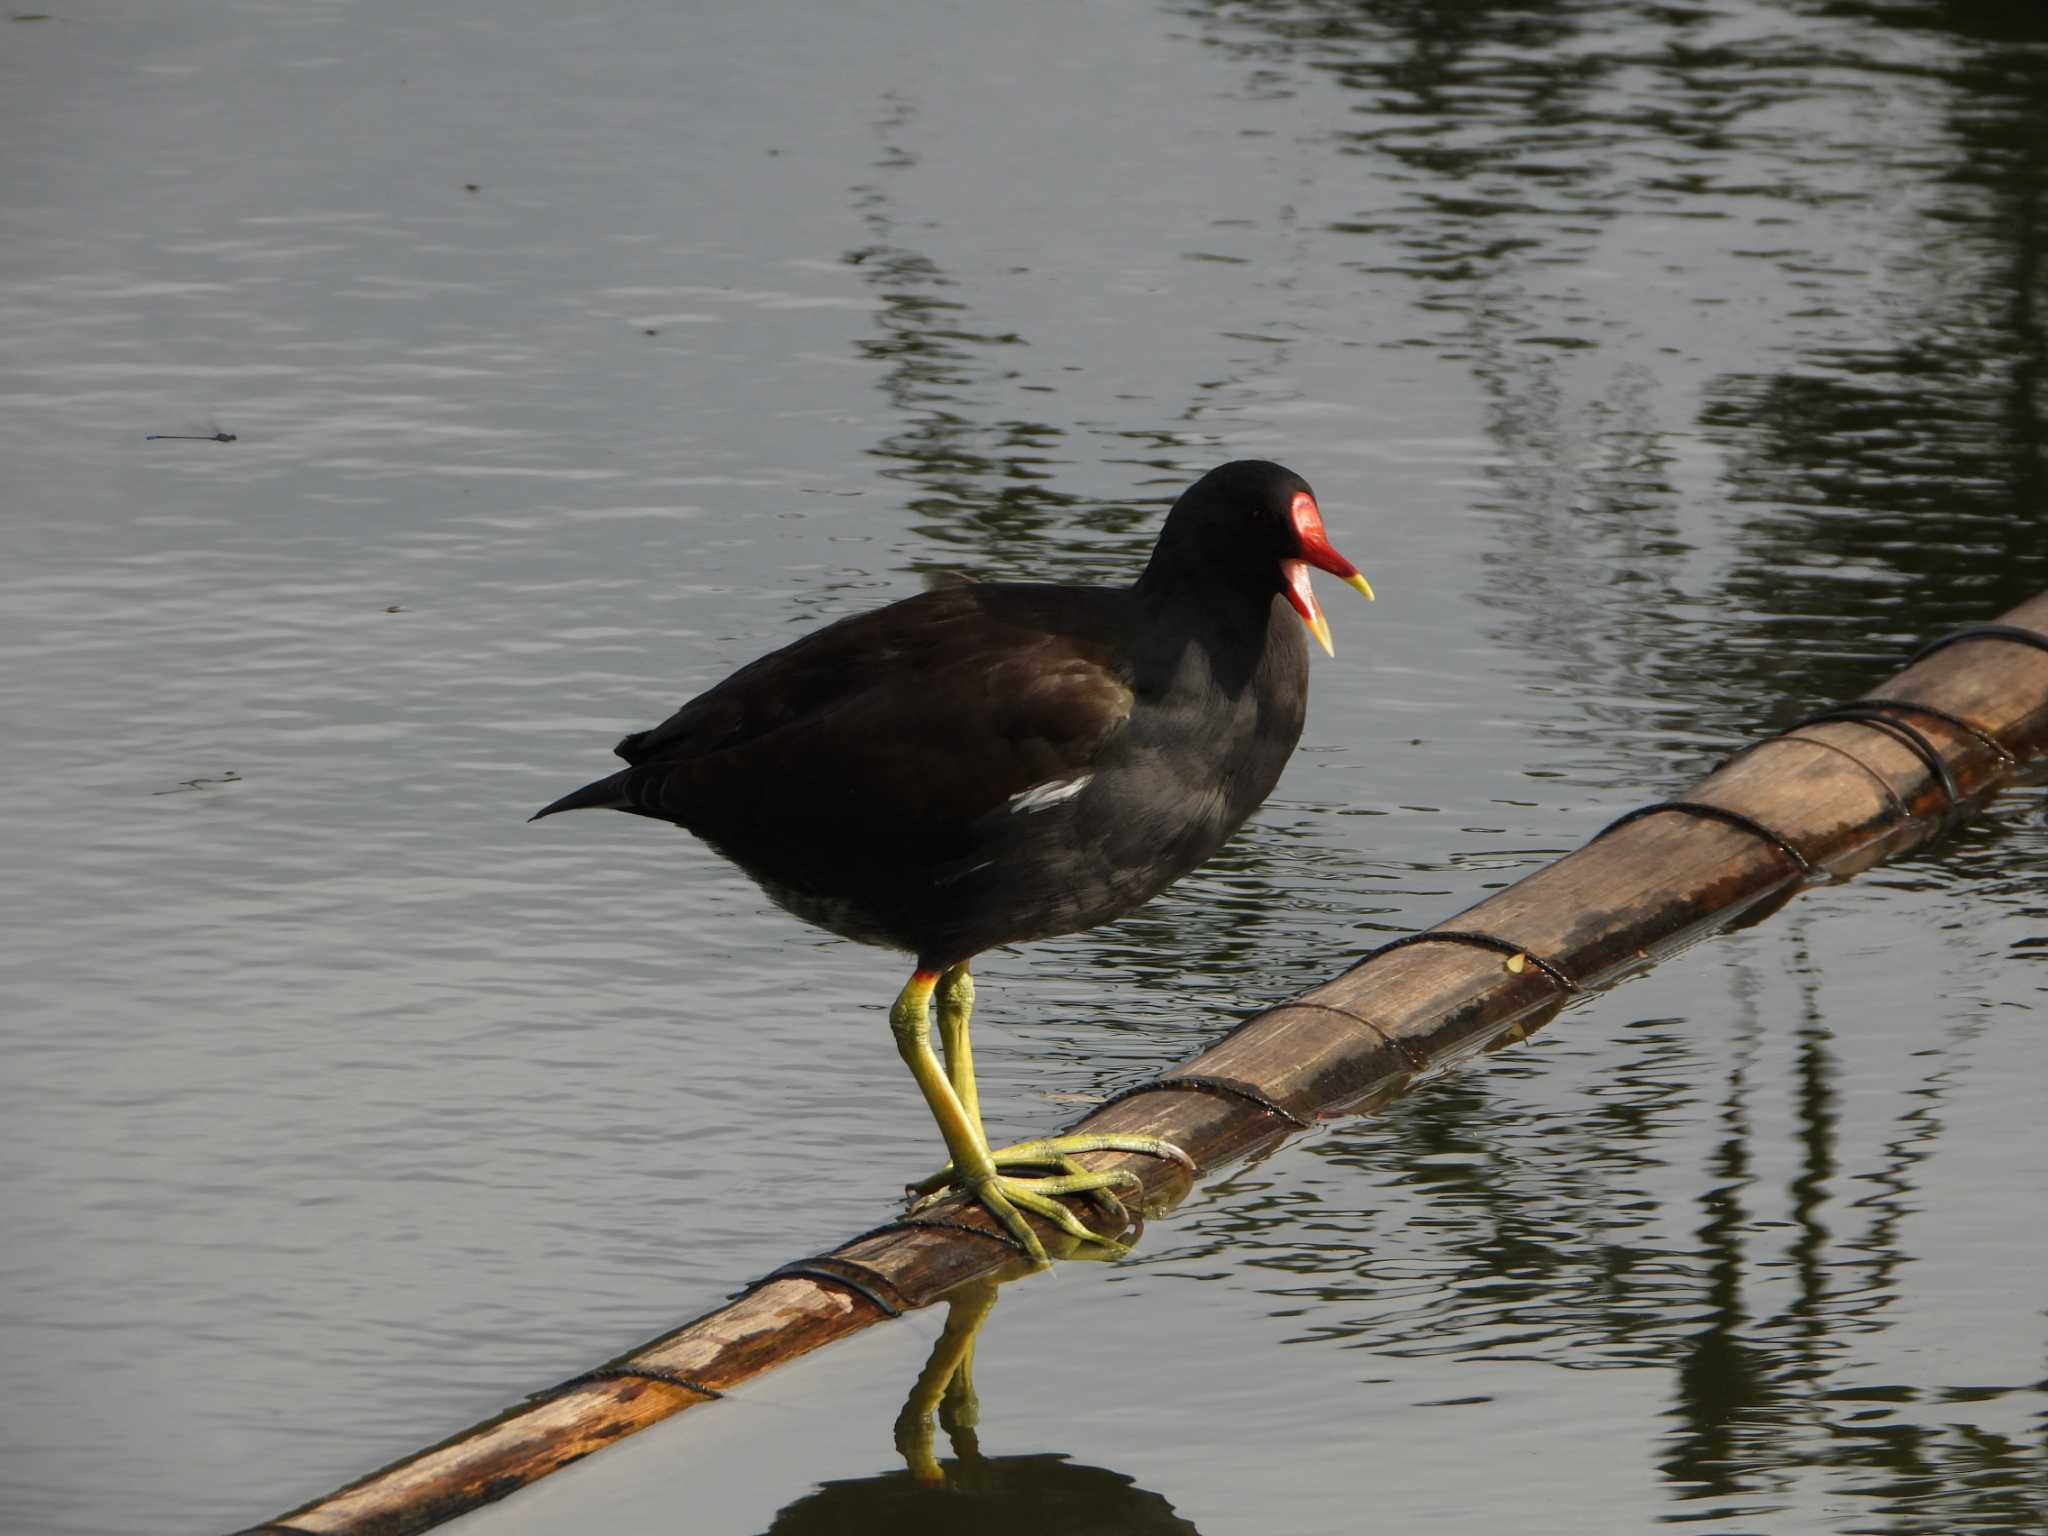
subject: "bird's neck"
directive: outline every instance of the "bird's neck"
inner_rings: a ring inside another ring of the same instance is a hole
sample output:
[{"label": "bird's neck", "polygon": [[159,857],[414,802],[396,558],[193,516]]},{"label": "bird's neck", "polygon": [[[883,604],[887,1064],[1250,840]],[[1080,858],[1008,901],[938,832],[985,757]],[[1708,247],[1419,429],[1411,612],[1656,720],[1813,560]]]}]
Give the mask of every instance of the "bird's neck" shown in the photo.
[{"label": "bird's neck", "polygon": [[[1163,561],[1156,555],[1133,589],[1143,615],[1139,642],[1141,675],[1155,688],[1170,693],[1191,687],[1197,694],[1217,690],[1233,697],[1252,685],[1271,664],[1286,665],[1292,649],[1300,649],[1293,613],[1280,601],[1276,581],[1258,582],[1240,559],[1234,566]],[[1305,670],[1305,653],[1296,664]]]},{"label": "bird's neck", "polygon": [[1277,569],[1263,567],[1263,562],[1246,560],[1241,550],[1213,550],[1194,540],[1162,540],[1133,587],[1137,596],[1156,616],[1195,629],[1252,630],[1262,628],[1279,587]]}]

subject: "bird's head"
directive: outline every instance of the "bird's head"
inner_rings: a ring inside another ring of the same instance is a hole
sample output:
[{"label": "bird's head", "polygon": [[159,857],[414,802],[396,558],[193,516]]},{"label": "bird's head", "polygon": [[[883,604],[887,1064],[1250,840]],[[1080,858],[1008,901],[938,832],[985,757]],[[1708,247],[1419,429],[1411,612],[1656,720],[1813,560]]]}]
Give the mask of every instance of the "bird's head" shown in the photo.
[{"label": "bird's head", "polygon": [[1334,655],[1329,627],[1313,593],[1308,572],[1311,567],[1333,574],[1370,600],[1375,596],[1367,579],[1330,543],[1313,490],[1302,477],[1276,463],[1241,459],[1209,471],[1179,498],[1169,515],[1152,566],[1162,570],[1193,565],[1226,572],[1235,584],[1270,585],[1284,596],[1325,651]]}]

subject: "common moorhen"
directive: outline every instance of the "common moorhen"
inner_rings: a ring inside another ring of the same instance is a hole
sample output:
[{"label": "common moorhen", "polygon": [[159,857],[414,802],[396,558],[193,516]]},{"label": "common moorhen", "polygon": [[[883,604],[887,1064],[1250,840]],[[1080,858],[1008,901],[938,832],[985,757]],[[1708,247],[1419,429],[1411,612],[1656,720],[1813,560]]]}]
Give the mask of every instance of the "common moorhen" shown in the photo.
[{"label": "common moorhen", "polygon": [[[1209,858],[1267,797],[1304,726],[1308,652],[1290,607],[1328,653],[1332,647],[1306,568],[1329,571],[1371,598],[1370,584],[1330,544],[1308,483],[1275,463],[1242,460],[1211,470],[1177,500],[1139,580],[1125,589],[955,580],[871,612],[842,619],[747,665],[652,729],[627,736],[615,750],[630,766],[553,802],[534,818],[576,808],[609,808],[676,823],[739,866],[781,907],[831,933],[912,953],[917,967],[891,1009],[891,1029],[947,1144],[951,1165],[919,1188],[964,1187],[1042,1264],[1043,1248],[1017,1208],[1036,1212],[1078,1238],[1099,1241],[1054,1195],[1091,1192],[1109,1204],[1133,1174],[1083,1171],[1070,1154],[1115,1149],[1186,1159],[1156,1138],[1064,1136],[991,1151],[981,1124],[968,1040],[972,958],[986,949],[1082,930],[1130,911]],[[928,1014],[935,990],[945,1068],[931,1050]],[[1048,1168],[1050,1176],[1023,1179],[998,1170]]]}]

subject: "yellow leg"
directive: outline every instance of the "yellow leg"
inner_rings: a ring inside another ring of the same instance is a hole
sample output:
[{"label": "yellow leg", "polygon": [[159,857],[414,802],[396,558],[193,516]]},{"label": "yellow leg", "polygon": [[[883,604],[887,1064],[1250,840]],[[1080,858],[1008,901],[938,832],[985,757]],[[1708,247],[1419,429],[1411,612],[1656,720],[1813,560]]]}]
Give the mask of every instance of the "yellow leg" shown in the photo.
[{"label": "yellow leg", "polygon": [[[1128,1176],[1107,1182],[1073,1161],[1073,1154],[1097,1150],[1129,1150],[1178,1161],[1193,1173],[1194,1163],[1178,1147],[1158,1138],[1107,1134],[1036,1139],[989,1152],[990,1159],[997,1168],[1036,1167],[1050,1170],[1058,1177],[1032,1182],[1041,1194],[1087,1192],[1095,1204],[1114,1220],[1125,1220],[1125,1211],[1110,1189],[1137,1182]],[[968,1032],[975,992],[967,961],[945,970],[936,983],[937,1013],[947,1078],[984,1151],[988,1146],[980,1115]],[[909,1188],[912,1195],[934,1198],[958,1181],[952,1164]]]},{"label": "yellow leg", "polygon": [[[975,989],[967,961],[942,973],[935,992],[941,1047],[948,1077],[963,1108],[986,1146],[987,1138],[980,1114],[969,1032]],[[990,1154],[998,1166],[1040,1166],[1054,1169],[1062,1175],[1085,1178],[1088,1172],[1066,1155],[1048,1151],[1048,1144],[1040,1140],[997,1150]],[[1123,1208],[1106,1187],[1094,1190],[1092,1198],[1109,1216],[1120,1221],[1126,1217]],[[1069,1150],[1091,1150],[1087,1146],[1075,1145]],[[1177,1148],[1163,1155],[1179,1156]],[[917,1193],[930,1192],[921,1184]],[[933,1189],[941,1185],[925,1181]]]},{"label": "yellow leg", "polygon": [[986,1137],[981,1121],[968,1028],[976,990],[966,961],[946,970],[939,979],[937,991],[937,1017],[947,1075],[964,1110],[985,1145]]},{"label": "yellow leg", "polygon": [[[988,1142],[980,1114],[969,1029],[976,989],[967,962],[961,962],[942,973],[935,992],[940,1042],[948,1079],[985,1147]],[[1042,1166],[1068,1177],[1088,1179],[1088,1171],[1065,1155],[1045,1155],[1042,1145],[1029,1143],[991,1153],[997,1166]],[[1127,1212],[1108,1187],[1098,1187],[1084,1183],[1094,1204],[1120,1225],[1127,1220]],[[920,1185],[918,1194],[931,1192]]]},{"label": "yellow leg", "polygon": [[[930,1003],[940,975],[932,970],[917,969],[891,1008],[890,1023],[897,1046],[939,1128],[950,1156],[949,1183],[965,1191],[990,1211],[1036,1266],[1047,1265],[1043,1246],[1019,1209],[1035,1212],[1076,1239],[1117,1246],[1090,1230],[1054,1196],[1136,1184],[1136,1177],[1127,1170],[1095,1173],[1075,1172],[1044,1180],[1008,1177],[999,1173],[976,1118],[970,1114],[930,1044]],[[961,1012],[960,1043],[965,1046],[965,1012]]]}]

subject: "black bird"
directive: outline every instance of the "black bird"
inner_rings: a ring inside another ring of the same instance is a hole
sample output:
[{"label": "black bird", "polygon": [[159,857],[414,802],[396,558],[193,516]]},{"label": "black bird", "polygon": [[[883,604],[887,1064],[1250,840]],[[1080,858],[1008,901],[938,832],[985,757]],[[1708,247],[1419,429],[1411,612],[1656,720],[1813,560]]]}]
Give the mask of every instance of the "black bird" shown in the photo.
[{"label": "black bird", "polygon": [[[1300,621],[1329,653],[1329,631],[1309,585],[1308,566],[1336,575],[1370,598],[1371,586],[1330,544],[1308,483],[1275,463],[1241,460],[1210,471],[1175,502],[1145,571],[1125,589],[955,580],[874,611],[840,620],[747,665],[652,729],[627,736],[615,750],[630,766],[557,800],[536,815],[604,807],[671,822],[699,836],[793,915],[844,937],[912,953],[916,969],[891,1010],[892,1031],[945,1140],[951,1164],[919,1188],[970,1191],[1041,1264],[1044,1250],[1017,1208],[1033,1211],[1078,1237],[1099,1241],[1055,1196],[1134,1184],[1133,1174],[1082,1171],[1071,1153],[1125,1149],[1186,1160],[1170,1143],[1131,1136],[1064,1136],[991,1151],[981,1125],[968,1041],[972,958],[986,949],[1083,930],[1129,912],[1210,857],[1269,795],[1304,726],[1308,661]],[[935,991],[945,1067],[932,1052],[928,1015]],[[1051,1171],[1030,1179],[999,1171],[1019,1166]]]}]

